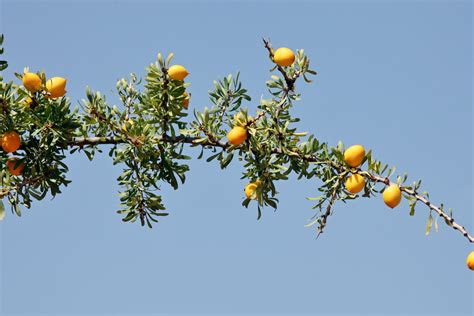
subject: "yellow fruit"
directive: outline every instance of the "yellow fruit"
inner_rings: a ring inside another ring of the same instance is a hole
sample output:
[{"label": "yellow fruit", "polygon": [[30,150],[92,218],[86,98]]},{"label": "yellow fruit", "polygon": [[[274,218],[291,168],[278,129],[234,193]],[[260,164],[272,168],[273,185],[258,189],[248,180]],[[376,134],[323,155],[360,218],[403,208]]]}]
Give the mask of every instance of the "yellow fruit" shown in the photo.
[{"label": "yellow fruit", "polygon": [[6,163],[7,166],[9,171],[13,176],[17,176],[21,174],[24,168],[24,164],[22,163],[20,163],[15,169],[16,163],[17,165],[18,158],[14,157],[16,158],[9,158]]},{"label": "yellow fruit", "polygon": [[348,191],[354,194],[355,194],[359,192],[363,189],[365,185],[365,182],[364,177],[358,174],[354,174],[347,178],[345,185],[347,190]]},{"label": "yellow fruit", "polygon": [[187,70],[181,65],[172,65],[168,70],[168,74],[171,79],[176,80],[183,81],[185,77],[189,74]]},{"label": "yellow fruit", "polygon": [[66,85],[66,79],[61,77],[53,77],[46,82],[46,89],[49,93],[49,97],[54,98],[63,97],[66,93],[66,89],[65,91]]},{"label": "yellow fruit", "polygon": [[295,56],[292,50],[288,48],[284,47],[280,47],[282,48],[278,48],[274,54],[274,61],[277,65],[285,67],[293,64],[295,60]]},{"label": "yellow fruit", "polygon": [[19,135],[19,134],[14,131],[11,131],[4,134],[1,141],[1,145],[4,151],[9,153],[14,152],[19,149],[21,143],[21,139]]},{"label": "yellow fruit", "polygon": [[354,145],[350,147],[344,152],[344,159],[347,164],[352,167],[358,167],[362,162],[365,156],[365,150],[363,146],[359,145]]},{"label": "yellow fruit", "polygon": [[32,92],[36,92],[40,90],[41,86],[41,79],[37,74],[28,72],[24,74],[22,79],[23,85],[28,91]]},{"label": "yellow fruit", "polygon": [[187,109],[188,109],[190,100],[189,94],[186,92],[183,93],[184,98],[182,102],[182,106]]},{"label": "yellow fruit", "polygon": [[244,128],[240,126],[236,126],[231,129],[227,135],[229,142],[230,143],[237,146],[242,144],[243,143],[244,143],[247,138],[247,130]]},{"label": "yellow fruit", "polygon": [[256,195],[255,197],[254,193],[258,186],[257,183],[250,183],[246,185],[245,190],[245,194],[247,198],[256,199]]},{"label": "yellow fruit", "polygon": [[386,205],[392,208],[396,207],[400,202],[402,197],[400,188],[397,184],[393,184],[391,185],[383,191],[383,199]]},{"label": "yellow fruit", "polygon": [[467,265],[470,270],[474,270],[474,251],[473,251],[467,256],[466,263]]}]

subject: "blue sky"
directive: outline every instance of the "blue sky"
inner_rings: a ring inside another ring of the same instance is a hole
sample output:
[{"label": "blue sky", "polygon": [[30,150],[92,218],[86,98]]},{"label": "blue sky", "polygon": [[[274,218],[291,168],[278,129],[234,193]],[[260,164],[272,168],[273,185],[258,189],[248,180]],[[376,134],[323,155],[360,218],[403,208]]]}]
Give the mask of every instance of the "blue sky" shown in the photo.
[{"label": "blue sky", "polygon": [[[163,184],[163,198],[171,214],[151,230],[119,221],[116,178],[122,170],[102,154],[92,164],[83,156],[69,157],[71,185],[56,200],[37,203],[19,219],[9,213],[1,225],[1,276],[0,315],[388,315],[473,315],[473,274],[465,266],[466,255],[474,249],[461,235],[441,223],[440,232],[424,237],[427,210],[419,206],[415,217],[409,217],[406,201],[393,211],[385,207],[381,199],[362,200],[337,206],[325,233],[316,241],[314,230],[302,227],[313,213],[307,197],[316,195],[317,182],[292,180],[277,184],[281,202],[277,212],[266,209],[261,220],[256,222],[256,208],[242,209],[244,181],[239,179],[243,168],[237,161],[223,172],[214,163],[192,160],[186,184],[176,192]],[[433,199],[454,208],[455,218],[473,232],[472,181],[472,8],[470,1],[304,1],[234,1],[225,4],[217,1],[69,1],[4,1],[0,1],[0,25],[10,66],[4,77],[10,80],[27,65],[34,70],[44,69],[48,75],[68,77],[68,94],[75,104],[83,98],[86,85],[103,92],[114,102],[115,81],[133,72],[143,76],[145,66],[154,61],[157,53],[175,52],[175,61],[189,68],[192,97],[190,108],[201,109],[210,104],[206,92],[212,88],[212,80],[238,71],[254,102],[246,104],[252,112],[265,89],[270,64],[262,45],[261,36],[269,37],[276,47],[304,48],[319,73],[312,85],[298,84],[302,96],[293,113],[302,119],[299,129],[313,132],[319,139],[334,144],[341,139],[346,145],[361,143],[372,149],[377,157],[409,173],[412,180],[420,178]],[[198,151],[188,150],[195,158]]]}]

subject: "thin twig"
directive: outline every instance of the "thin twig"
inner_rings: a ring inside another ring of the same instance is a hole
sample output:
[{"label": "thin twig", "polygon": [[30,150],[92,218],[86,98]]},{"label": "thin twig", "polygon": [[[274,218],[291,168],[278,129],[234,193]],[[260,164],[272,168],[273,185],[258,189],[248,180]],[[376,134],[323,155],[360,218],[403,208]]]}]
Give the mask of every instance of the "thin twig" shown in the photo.
[{"label": "thin twig", "polygon": [[320,224],[318,230],[317,238],[322,234],[326,225],[328,217],[331,215],[332,210],[332,206],[333,206],[340,188],[342,181],[342,180],[345,175],[345,173],[341,173],[343,174],[340,174],[336,183],[332,191],[330,199],[326,209],[326,212],[322,215]]},{"label": "thin twig", "polygon": [[[279,71],[283,76],[287,86],[288,91],[293,91],[294,89],[294,83],[296,79],[297,78],[290,78],[286,72],[281,66],[277,65],[277,68]],[[267,50],[269,53],[269,55],[273,61],[274,54],[273,56],[273,51],[269,42],[265,39],[263,39],[264,45]]]}]

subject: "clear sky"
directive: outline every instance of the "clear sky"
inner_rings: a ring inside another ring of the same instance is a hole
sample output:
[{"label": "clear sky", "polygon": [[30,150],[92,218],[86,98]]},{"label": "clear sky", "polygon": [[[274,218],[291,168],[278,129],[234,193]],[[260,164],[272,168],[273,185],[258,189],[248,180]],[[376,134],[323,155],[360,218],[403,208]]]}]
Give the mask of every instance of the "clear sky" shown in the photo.
[{"label": "clear sky", "polygon": [[[163,198],[171,214],[150,231],[136,224],[124,224],[115,212],[119,203],[116,180],[121,170],[104,154],[91,163],[82,155],[68,158],[72,183],[56,200],[37,203],[19,219],[10,213],[1,224],[1,315],[406,315],[473,315],[473,274],[465,267],[465,258],[474,247],[440,220],[440,231],[426,238],[424,230],[428,212],[421,206],[411,218],[406,201],[394,210],[387,209],[380,198],[336,205],[325,233],[316,241],[314,230],[303,227],[312,213],[309,197],[317,195],[317,181],[277,183],[281,202],[277,212],[267,208],[261,220],[256,222],[256,208],[242,209],[244,180],[240,180],[242,166],[235,160],[230,168],[222,172],[215,163],[192,160],[186,184],[176,191],[163,184]],[[87,85],[108,95],[113,102],[115,81],[133,72],[143,76],[145,66],[154,61],[157,53],[175,52],[175,62],[185,65],[190,71],[191,108],[201,109],[210,104],[207,95],[214,79],[239,71],[254,101],[245,105],[254,112],[271,67],[260,39],[268,36],[276,47],[304,48],[319,72],[312,85],[297,85],[303,96],[293,112],[302,119],[299,126],[333,145],[340,139],[347,145],[360,143],[373,150],[377,157],[408,172],[412,181],[421,177],[434,202],[454,207],[455,218],[473,233],[472,180],[472,8],[471,1],[333,1],[315,2],[279,1],[195,1],[0,1],[0,27],[5,36],[6,57],[11,65],[4,76],[11,80],[13,71],[21,72],[24,66],[68,79],[68,94],[76,105],[84,96]]]}]

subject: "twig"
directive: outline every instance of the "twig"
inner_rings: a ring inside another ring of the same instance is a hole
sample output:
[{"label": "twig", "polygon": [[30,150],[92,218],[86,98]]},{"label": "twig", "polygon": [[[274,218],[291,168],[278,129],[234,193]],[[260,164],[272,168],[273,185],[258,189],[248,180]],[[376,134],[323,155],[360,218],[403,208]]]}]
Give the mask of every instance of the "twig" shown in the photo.
[{"label": "twig", "polygon": [[[277,65],[277,68],[279,71],[283,76],[287,86],[288,91],[293,91],[294,89],[294,83],[296,79],[297,78],[290,78],[286,72],[281,66]],[[264,45],[267,50],[269,53],[269,55],[273,61],[274,54],[270,44],[267,40],[263,38]]]},{"label": "twig", "polygon": [[322,215],[320,224],[318,230],[317,238],[322,234],[327,222],[328,217],[331,215],[332,207],[337,197],[337,195],[341,185],[343,177],[344,177],[345,173],[344,173],[339,176],[331,194],[331,197],[327,206],[326,211],[323,215]]}]

